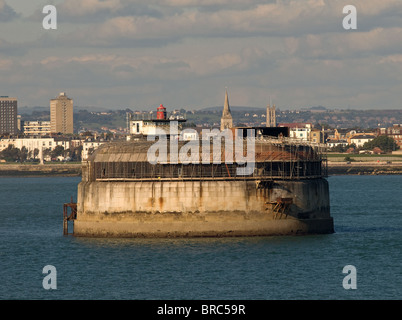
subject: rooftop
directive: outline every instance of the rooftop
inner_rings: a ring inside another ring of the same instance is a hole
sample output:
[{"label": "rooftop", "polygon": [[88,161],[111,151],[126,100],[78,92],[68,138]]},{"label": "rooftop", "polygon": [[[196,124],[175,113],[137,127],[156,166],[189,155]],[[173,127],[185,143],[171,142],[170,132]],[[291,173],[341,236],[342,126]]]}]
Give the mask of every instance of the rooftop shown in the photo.
[{"label": "rooftop", "polygon": [[[153,156],[160,157],[159,153],[164,151],[163,145],[165,146],[167,160],[164,164],[169,164],[171,158],[174,159],[179,159],[179,155],[174,154],[173,158],[170,152],[181,153],[183,158],[191,159],[193,163],[197,162],[200,164],[206,161],[205,154],[209,142],[210,162],[219,163],[232,159],[235,161],[241,156],[245,157],[247,154],[247,142],[243,139],[243,154],[241,155],[235,147],[229,145],[225,148],[225,143],[221,142],[220,151],[214,152],[215,145],[212,141],[204,140],[198,140],[184,141],[176,141],[164,140],[155,142],[143,139],[128,141],[120,141],[110,142],[101,146],[87,159],[92,162],[149,162],[149,158]],[[320,150],[307,144],[290,144],[283,143],[278,139],[255,139],[254,150],[255,162],[278,161],[316,161],[321,159]],[[170,149],[177,144],[177,148]],[[194,155],[190,154],[194,151]],[[166,141],[165,145],[162,142]]]},{"label": "rooftop", "polygon": [[[211,142],[208,156],[208,140],[199,140],[200,144],[193,144],[196,142],[161,140],[156,142],[143,140],[115,142],[101,145],[88,159],[83,165],[83,181],[155,181],[176,179],[181,180],[240,180],[251,179],[256,181],[278,179],[303,179],[320,178],[326,175],[326,166],[322,159],[322,154],[311,146],[306,144],[286,144],[279,140],[255,140],[255,148],[247,152],[247,143],[243,143],[243,149],[235,148],[226,150],[223,146],[215,152]],[[169,147],[171,142],[174,148]]]}]

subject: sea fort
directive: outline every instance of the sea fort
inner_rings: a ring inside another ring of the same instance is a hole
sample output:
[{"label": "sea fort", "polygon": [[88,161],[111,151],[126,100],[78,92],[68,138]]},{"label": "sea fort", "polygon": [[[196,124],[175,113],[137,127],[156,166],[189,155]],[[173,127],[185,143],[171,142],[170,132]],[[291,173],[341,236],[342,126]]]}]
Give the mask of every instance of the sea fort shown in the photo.
[{"label": "sea fort", "polygon": [[[262,139],[255,142],[255,158],[253,174],[248,175],[238,174],[239,164],[211,163],[172,164],[168,162],[153,164],[149,163],[147,153],[153,142],[147,141],[118,142],[101,145],[83,165],[82,172],[82,180],[78,187],[77,216],[74,222],[74,234],[80,236],[127,236],[131,237],[202,236],[235,236],[312,233],[333,233],[333,223],[330,212],[328,183],[325,177],[325,170],[320,154],[310,146],[286,143],[272,139]],[[179,141],[180,148],[185,143]]]},{"label": "sea fort", "polygon": [[[171,124],[164,116],[164,106],[159,107],[157,120],[146,122],[152,132],[145,137],[140,131],[127,141],[112,142],[100,146],[82,165],[82,181],[78,184],[77,203],[70,218],[74,221],[74,236],[112,237],[205,237],[256,236],[325,233],[334,233],[333,221],[331,217],[325,153],[322,146],[293,140],[288,135],[287,128],[268,127],[254,128],[234,128],[231,121],[230,111],[226,94],[221,126],[222,135],[195,136],[188,141],[182,133],[176,135],[165,129]],[[144,129],[145,123],[136,124],[135,129]]]}]

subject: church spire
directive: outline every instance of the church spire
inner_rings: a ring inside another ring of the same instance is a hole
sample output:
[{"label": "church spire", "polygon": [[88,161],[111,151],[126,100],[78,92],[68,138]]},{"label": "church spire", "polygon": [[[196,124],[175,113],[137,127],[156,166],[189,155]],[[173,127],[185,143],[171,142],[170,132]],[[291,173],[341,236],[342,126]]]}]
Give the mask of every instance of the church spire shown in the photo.
[{"label": "church spire", "polygon": [[231,113],[230,111],[228,95],[227,90],[225,92],[225,99],[223,112],[223,116],[229,115],[231,118]]},{"label": "church spire", "polygon": [[227,90],[225,92],[225,99],[223,111],[221,121],[221,131],[222,131],[229,128],[229,129],[233,127],[233,121],[232,116],[230,111],[229,100]]}]

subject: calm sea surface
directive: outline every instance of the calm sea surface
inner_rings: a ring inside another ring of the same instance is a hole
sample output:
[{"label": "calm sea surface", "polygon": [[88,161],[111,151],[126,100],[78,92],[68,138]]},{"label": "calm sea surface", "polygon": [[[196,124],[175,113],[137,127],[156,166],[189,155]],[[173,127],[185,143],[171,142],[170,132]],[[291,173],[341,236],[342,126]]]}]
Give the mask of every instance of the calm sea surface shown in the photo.
[{"label": "calm sea surface", "polygon": [[[15,178],[0,178],[0,299],[158,299],[381,299],[402,299],[402,176],[329,176],[331,203],[331,213],[334,219],[336,233],[329,235],[244,238],[204,239],[88,239],[62,235],[62,205],[73,196],[76,201],[76,191],[80,178],[63,177]],[[45,276],[42,272],[46,265],[53,265],[57,271],[57,290],[45,290],[41,284]],[[344,290],[342,283],[345,276],[342,272],[345,265],[355,265],[357,289]]]}]

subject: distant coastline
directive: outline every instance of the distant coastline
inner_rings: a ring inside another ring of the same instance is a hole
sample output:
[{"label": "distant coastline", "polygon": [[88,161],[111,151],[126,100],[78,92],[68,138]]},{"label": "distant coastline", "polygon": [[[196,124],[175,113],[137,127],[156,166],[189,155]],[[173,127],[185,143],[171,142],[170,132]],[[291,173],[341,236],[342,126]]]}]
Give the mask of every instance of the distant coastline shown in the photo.
[{"label": "distant coastline", "polygon": [[402,163],[386,163],[385,161],[379,162],[349,162],[351,163],[343,162],[332,162],[328,161],[328,176],[335,175],[402,175]]},{"label": "distant coastline", "polygon": [[12,176],[17,177],[21,176],[25,177],[34,176],[81,176],[81,163],[67,164],[69,163],[51,164],[46,164],[42,165],[36,164],[18,164],[2,163],[0,166],[0,177],[8,177]]},{"label": "distant coastline", "polygon": [[[81,176],[82,168],[80,163],[71,164],[67,163],[54,164],[56,163],[42,165],[34,164],[16,164],[4,163],[0,165],[0,177],[13,177],[48,176]],[[384,162],[353,162],[349,163],[343,162],[332,162],[328,161],[328,176],[335,175],[402,175],[402,163],[388,164]]]}]

